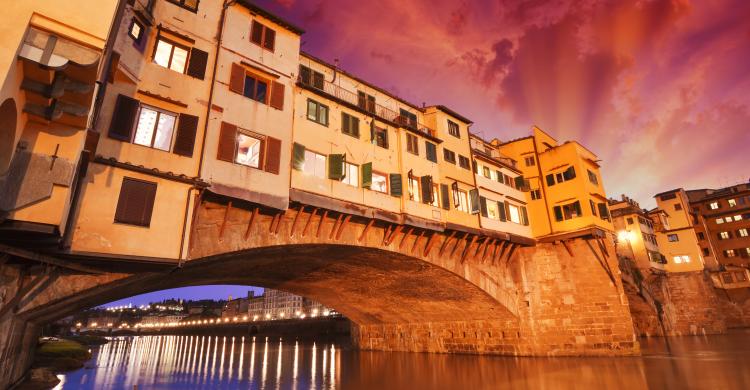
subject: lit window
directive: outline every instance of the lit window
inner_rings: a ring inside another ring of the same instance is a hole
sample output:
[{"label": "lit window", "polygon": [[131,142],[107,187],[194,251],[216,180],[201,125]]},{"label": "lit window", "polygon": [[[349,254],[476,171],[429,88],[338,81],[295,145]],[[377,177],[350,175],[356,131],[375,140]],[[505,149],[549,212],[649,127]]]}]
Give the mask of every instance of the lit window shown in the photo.
[{"label": "lit window", "polygon": [[713,210],[718,209],[719,207],[719,203],[717,202],[713,202],[709,204],[709,208]]},{"label": "lit window", "polygon": [[162,150],[169,151],[171,146],[172,137],[176,120],[176,114],[156,109],[152,107],[141,106],[135,133],[133,141],[134,143]]},{"label": "lit window", "polygon": [[351,186],[358,187],[359,185],[359,166],[357,165],[344,162],[344,170],[345,176],[342,180],[342,182]]},{"label": "lit window", "polygon": [[678,242],[679,240],[679,238],[677,234],[668,234],[668,241],[671,242]]},{"label": "lit window", "polygon": [[239,133],[237,137],[237,143],[238,143],[235,161],[240,164],[257,168],[259,167],[260,155],[262,148],[262,140],[258,138],[245,134]]},{"label": "lit window", "polygon": [[140,43],[142,39],[143,30],[143,26],[139,21],[134,18],[130,27],[128,34],[136,43]]},{"label": "lit window", "polygon": [[489,167],[485,166],[482,167],[483,176],[490,179],[491,175]]},{"label": "lit window", "polygon": [[457,210],[462,211],[468,213],[470,212],[468,200],[468,194],[466,191],[458,190],[454,190],[454,198],[457,202],[456,201],[456,206]]},{"label": "lit window", "polygon": [[307,150],[305,150],[305,159],[303,168],[303,172],[308,175],[315,176],[321,178],[326,178],[326,156]]},{"label": "lit window", "polygon": [[488,217],[495,220],[499,220],[499,214],[498,203],[494,201],[489,200],[488,199],[486,203],[487,205],[487,211]]},{"label": "lit window", "polygon": [[179,46],[174,43],[167,41],[163,38],[158,39],[154,55],[154,62],[159,65],[181,73],[184,73],[187,60],[188,52],[186,48]]},{"label": "lit window", "polygon": [[408,182],[408,189],[409,199],[412,200],[418,201],[420,200],[419,191],[419,182],[418,178],[413,177],[409,177]]},{"label": "lit window", "polygon": [[439,196],[439,188],[438,184],[433,184],[432,193],[432,200],[431,205],[434,207],[440,207]]},{"label": "lit window", "polygon": [[719,239],[728,239],[730,238],[729,233],[730,232],[724,231],[719,233]]},{"label": "lit window", "polygon": [[715,222],[717,223],[715,224],[723,224],[724,222],[723,218],[716,218]]},{"label": "lit window", "polygon": [[725,257],[735,257],[736,255],[735,250],[731,249],[729,249],[724,251]]},{"label": "lit window", "polygon": [[741,237],[748,237],[748,230],[747,228],[743,228],[738,230],[738,235]]},{"label": "lit window", "polygon": [[729,199],[728,202],[729,207],[735,207],[737,204],[736,200],[734,199]]},{"label": "lit window", "polygon": [[683,256],[674,256],[673,259],[674,263],[678,264],[683,263],[689,263],[690,261],[690,260],[689,256],[685,255],[681,255]]},{"label": "lit window", "polygon": [[521,218],[520,211],[519,207],[512,204],[508,204],[508,219],[512,222],[520,224],[521,222]]},{"label": "lit window", "polygon": [[741,221],[742,219],[742,215],[736,215],[733,217],[734,221]]},{"label": "lit window", "polygon": [[371,190],[383,193],[388,193],[387,182],[387,177],[384,175],[379,173],[373,172],[372,175],[372,184],[370,187]]}]

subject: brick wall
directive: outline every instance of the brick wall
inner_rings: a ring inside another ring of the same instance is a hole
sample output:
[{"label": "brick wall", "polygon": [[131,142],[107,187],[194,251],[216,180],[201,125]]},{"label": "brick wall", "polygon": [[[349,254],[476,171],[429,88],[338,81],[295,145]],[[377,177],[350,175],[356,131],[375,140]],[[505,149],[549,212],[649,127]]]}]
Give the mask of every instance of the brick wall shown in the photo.
[{"label": "brick wall", "polygon": [[708,276],[703,271],[694,272],[672,273],[657,278],[653,284],[659,300],[663,306],[664,314],[663,318],[668,335],[685,335],[718,334],[726,332],[726,322],[724,312],[720,309],[721,301]]}]

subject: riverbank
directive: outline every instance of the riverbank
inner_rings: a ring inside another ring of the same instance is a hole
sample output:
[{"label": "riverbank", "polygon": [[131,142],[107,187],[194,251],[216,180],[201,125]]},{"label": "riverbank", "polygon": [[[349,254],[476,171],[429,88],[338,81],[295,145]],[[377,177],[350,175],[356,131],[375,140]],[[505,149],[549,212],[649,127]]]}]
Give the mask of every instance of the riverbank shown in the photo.
[{"label": "riverbank", "polygon": [[89,335],[76,335],[60,339],[45,340],[39,343],[35,352],[35,358],[31,368],[26,378],[16,389],[21,390],[49,389],[57,385],[60,381],[55,374],[80,369],[92,357],[90,347],[106,344],[108,340],[104,337]]}]

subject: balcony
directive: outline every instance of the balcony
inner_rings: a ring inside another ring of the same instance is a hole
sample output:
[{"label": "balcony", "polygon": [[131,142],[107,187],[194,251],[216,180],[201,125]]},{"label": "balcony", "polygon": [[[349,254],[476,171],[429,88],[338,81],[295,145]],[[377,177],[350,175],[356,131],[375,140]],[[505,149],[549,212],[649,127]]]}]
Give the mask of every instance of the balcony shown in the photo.
[{"label": "balcony", "polygon": [[437,139],[437,135],[436,131],[393,110],[359,96],[358,94],[345,89],[328,81],[314,78],[306,79],[298,77],[297,84],[312,90],[318,91],[334,99],[357,108],[363,111],[371,114],[386,122],[391,123],[406,129],[421,133],[432,138]]}]

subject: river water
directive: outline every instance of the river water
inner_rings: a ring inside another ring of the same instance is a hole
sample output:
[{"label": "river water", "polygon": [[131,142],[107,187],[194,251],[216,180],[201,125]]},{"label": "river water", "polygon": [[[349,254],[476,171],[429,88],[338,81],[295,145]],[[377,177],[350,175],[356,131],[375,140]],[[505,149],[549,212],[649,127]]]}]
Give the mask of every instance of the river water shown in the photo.
[{"label": "river water", "polygon": [[93,351],[93,357],[85,368],[62,375],[57,389],[134,389],[134,384],[139,389],[231,389],[236,388],[281,389],[499,389],[737,389],[750,389],[750,330],[720,336],[671,338],[668,345],[663,338],[641,339],[643,356],[631,358],[534,358],[355,351],[329,343],[307,343],[225,336],[150,336],[117,338]]}]

